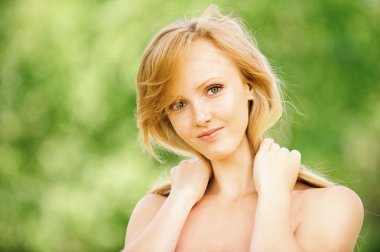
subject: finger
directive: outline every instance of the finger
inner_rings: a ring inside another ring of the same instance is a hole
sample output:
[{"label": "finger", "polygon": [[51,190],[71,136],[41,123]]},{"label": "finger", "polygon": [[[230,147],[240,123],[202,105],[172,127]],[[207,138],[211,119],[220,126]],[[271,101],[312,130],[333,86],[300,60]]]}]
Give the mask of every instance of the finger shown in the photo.
[{"label": "finger", "polygon": [[185,160],[181,160],[179,163],[179,165],[183,165],[189,161],[187,160],[183,159]]},{"label": "finger", "polygon": [[279,144],[275,143],[272,143],[270,146],[270,151],[279,151],[280,149],[280,148]]},{"label": "finger", "polygon": [[288,154],[289,152],[289,150],[287,148],[283,147],[282,146],[279,150],[280,153],[284,154]]},{"label": "finger", "polygon": [[196,162],[198,160],[194,159],[183,159],[185,160],[181,160],[177,166],[186,167],[191,164]]},{"label": "finger", "polygon": [[197,158],[193,158],[187,161],[190,163],[194,163],[200,160]]},{"label": "finger", "polygon": [[171,178],[172,177],[173,177],[176,171],[177,166],[173,167],[172,167],[169,172]]},{"label": "finger", "polygon": [[271,145],[274,141],[272,138],[264,138],[261,143],[259,150],[269,150]]},{"label": "finger", "polygon": [[294,159],[298,160],[301,160],[301,153],[297,150],[292,150],[291,152],[290,150],[290,154]]},{"label": "finger", "polygon": [[293,160],[293,162],[297,163],[301,163],[301,153],[297,150],[292,150],[290,153],[290,155]]}]

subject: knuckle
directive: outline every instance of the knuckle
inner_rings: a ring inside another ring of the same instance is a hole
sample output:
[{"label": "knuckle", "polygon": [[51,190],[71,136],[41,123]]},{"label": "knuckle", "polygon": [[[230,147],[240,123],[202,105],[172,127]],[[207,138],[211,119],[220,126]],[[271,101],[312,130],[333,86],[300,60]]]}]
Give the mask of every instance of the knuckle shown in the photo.
[{"label": "knuckle", "polygon": [[173,176],[175,172],[176,168],[177,167],[172,167],[174,168],[171,168],[169,172],[171,177],[172,176]]},{"label": "knuckle", "polygon": [[181,159],[180,164],[183,164],[189,161],[185,159],[183,160],[182,161]]},{"label": "knuckle", "polygon": [[301,153],[297,150],[292,150],[290,153],[294,155],[301,156]]},{"label": "knuckle", "polygon": [[279,144],[275,143],[272,143],[272,147],[276,149],[279,149],[280,148]]},{"label": "knuckle", "polygon": [[179,164],[179,166],[187,166],[190,162],[190,160],[181,160]]},{"label": "knuckle", "polygon": [[288,153],[289,151],[287,148],[283,147],[281,147],[280,150],[282,152]]},{"label": "knuckle", "polygon": [[292,150],[290,153],[291,156],[298,160],[302,159],[301,158],[301,153],[297,150]]}]

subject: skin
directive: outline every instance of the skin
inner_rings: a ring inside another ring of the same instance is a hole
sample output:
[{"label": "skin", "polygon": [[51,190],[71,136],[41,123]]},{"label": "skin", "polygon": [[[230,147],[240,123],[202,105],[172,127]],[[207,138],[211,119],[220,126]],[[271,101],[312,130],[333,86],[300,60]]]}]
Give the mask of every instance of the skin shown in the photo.
[{"label": "skin", "polygon": [[[352,251],[363,221],[363,208],[360,198],[351,190],[341,186],[315,189],[296,182],[301,160],[301,154],[279,146],[273,139],[264,139],[255,157],[251,154],[245,132],[248,124],[248,102],[252,97],[251,89],[242,80],[239,70],[234,63],[219,50],[206,40],[196,40],[183,59],[177,78],[177,98],[169,110],[168,115],[173,127],[181,138],[210,160],[211,166],[200,160],[185,160],[170,170],[172,188],[169,197],[148,194],[140,200],[132,214],[127,231],[124,251],[328,251]],[[221,128],[216,137],[209,141],[198,137],[201,133],[214,128]],[[212,170],[213,178],[209,181]]]}]

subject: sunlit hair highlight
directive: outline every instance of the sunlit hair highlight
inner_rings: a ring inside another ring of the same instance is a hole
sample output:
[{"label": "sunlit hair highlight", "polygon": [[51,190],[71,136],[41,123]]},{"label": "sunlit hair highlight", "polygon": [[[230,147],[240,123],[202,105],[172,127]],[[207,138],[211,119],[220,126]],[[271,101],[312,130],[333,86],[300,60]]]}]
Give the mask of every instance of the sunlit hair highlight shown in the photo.
[{"label": "sunlit hair highlight", "polygon": [[[199,18],[174,22],[161,30],[153,39],[147,47],[143,56],[137,77],[137,121],[142,143],[146,150],[159,161],[160,157],[154,151],[153,144],[155,143],[178,154],[203,158],[199,153],[186,143],[177,135],[168,118],[166,111],[168,107],[173,102],[171,92],[175,87],[175,77],[184,54],[189,50],[191,43],[198,39],[205,39],[218,48],[237,65],[242,75],[244,82],[248,84],[253,91],[254,97],[249,109],[250,112],[247,133],[252,153],[256,153],[265,134],[280,118],[283,112],[283,101],[277,78],[273,72],[267,59],[259,50],[254,38],[238,18],[221,14],[217,6],[213,5],[206,9]],[[315,187],[326,187],[332,185],[333,183],[302,166],[298,180]],[[151,191],[158,194],[167,195],[170,191],[170,185],[167,184]]]}]

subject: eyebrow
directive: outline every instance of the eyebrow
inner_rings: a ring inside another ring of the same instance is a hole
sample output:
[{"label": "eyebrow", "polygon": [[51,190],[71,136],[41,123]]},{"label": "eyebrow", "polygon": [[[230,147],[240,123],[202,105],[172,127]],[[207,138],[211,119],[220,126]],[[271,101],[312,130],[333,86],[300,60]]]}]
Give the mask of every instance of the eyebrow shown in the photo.
[{"label": "eyebrow", "polygon": [[[221,79],[223,78],[219,76],[214,76],[212,77],[211,77],[200,83],[196,88],[196,90],[200,90],[201,89],[208,84],[214,80]],[[184,97],[180,95],[176,96],[173,100],[173,102],[181,100]]]},{"label": "eyebrow", "polygon": [[212,80],[221,79],[221,77],[217,76],[213,76],[215,77],[212,77],[204,81],[199,85],[198,86],[196,89],[197,90],[202,89],[205,85],[209,84]]}]

